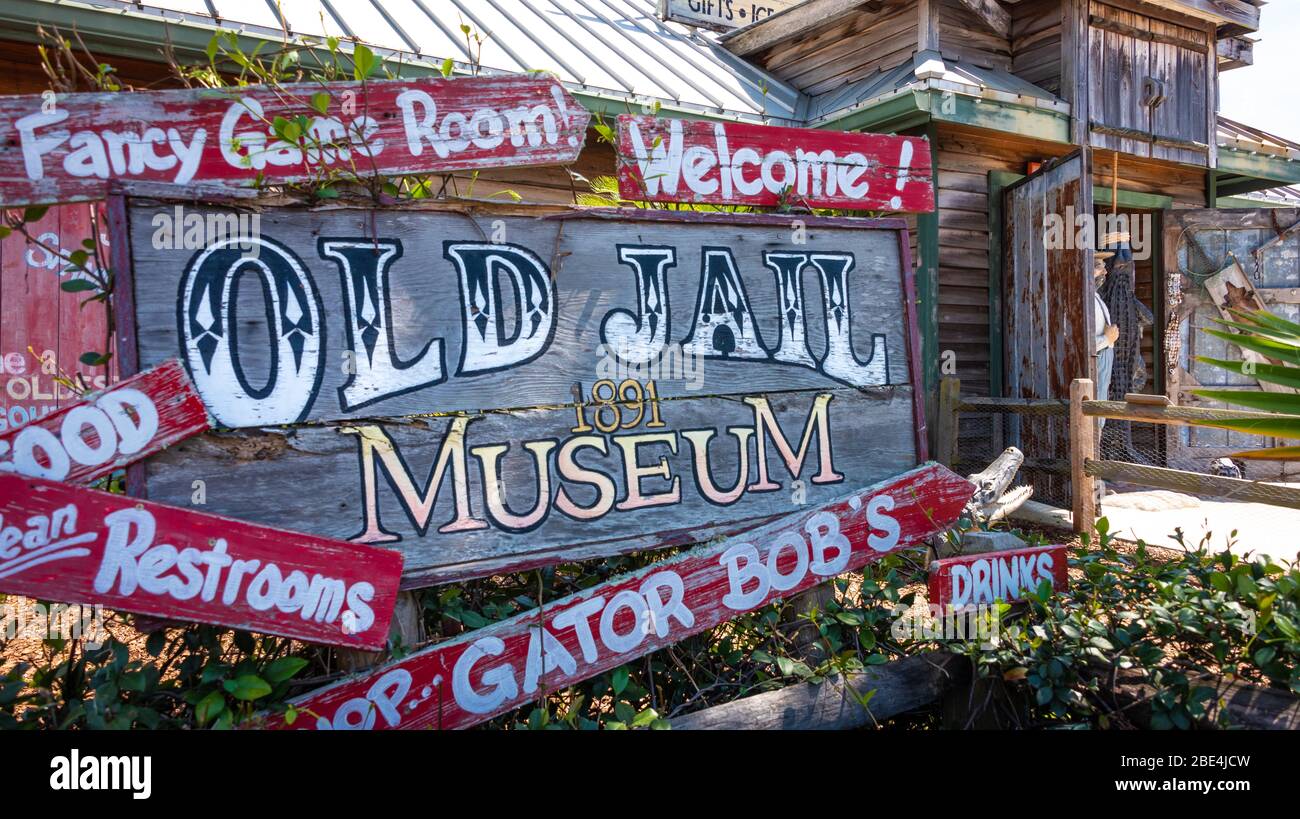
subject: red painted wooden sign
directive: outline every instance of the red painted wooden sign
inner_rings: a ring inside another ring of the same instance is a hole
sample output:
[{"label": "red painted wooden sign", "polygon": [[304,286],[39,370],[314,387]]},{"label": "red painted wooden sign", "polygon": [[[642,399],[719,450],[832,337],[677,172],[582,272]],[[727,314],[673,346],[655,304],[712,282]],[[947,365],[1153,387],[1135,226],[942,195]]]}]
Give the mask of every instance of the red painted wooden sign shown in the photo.
[{"label": "red painted wooden sign", "polygon": [[303,714],[289,727],[275,717],[272,728],[467,728],[541,696],[543,691],[571,685],[762,606],[779,597],[792,595],[834,576],[853,571],[893,551],[911,547],[955,521],[972,491],[971,484],[938,464],[928,464],[816,509],[794,514],[714,544],[698,547],[632,574],[617,578],[518,616],[431,647],[357,677],[318,690],[294,702]]},{"label": "red painted wooden sign", "polygon": [[103,197],[109,179],[142,180],[183,185],[245,185],[261,178],[270,183],[308,179],[327,169],[362,176],[430,173],[501,166],[563,164],[575,161],[583,145],[589,114],[553,77],[504,76],[289,85],[282,88],[192,89],[139,92],[0,97],[0,207]]},{"label": "red painted wooden sign", "polygon": [[942,559],[933,562],[930,567],[929,584],[930,604],[939,606],[942,611],[992,603],[996,600],[1010,602],[1022,599],[1026,593],[1036,590],[1043,580],[1050,580],[1054,590],[1060,591],[1068,588],[1068,571],[1067,546],[1059,545],[993,552]]},{"label": "red painted wooden sign", "polygon": [[[88,366],[78,360],[84,352],[104,352],[108,347],[107,311],[104,302],[86,303],[89,293],[62,291],[61,284],[84,275],[68,262],[68,255],[82,247],[98,226],[98,241],[105,250],[109,242],[101,203],[79,203],[53,207],[40,219],[27,224],[30,239],[17,231],[0,240],[0,432],[26,423],[79,399],[77,395],[58,379],[63,376],[84,382],[90,389],[102,390],[117,378],[117,356],[112,357],[106,366]],[[92,216],[101,210],[98,220]],[[86,264],[93,269],[93,259]]]},{"label": "red painted wooden sign", "polygon": [[665,120],[647,116],[619,115],[619,194],[626,199],[677,202],[773,206],[786,203],[808,207],[913,212],[935,211],[929,141],[920,138],[704,121]]},{"label": "red painted wooden sign", "polygon": [[403,558],[396,552],[245,523],[44,479],[0,474],[0,592],[60,601],[99,604],[113,609],[186,621],[205,622],[320,643],[372,649],[384,647],[398,589]]},{"label": "red painted wooden sign", "polygon": [[157,452],[174,443],[206,431],[211,425],[202,401],[179,360],[174,359],[30,423],[0,435],[0,471],[75,483],[88,483]]}]

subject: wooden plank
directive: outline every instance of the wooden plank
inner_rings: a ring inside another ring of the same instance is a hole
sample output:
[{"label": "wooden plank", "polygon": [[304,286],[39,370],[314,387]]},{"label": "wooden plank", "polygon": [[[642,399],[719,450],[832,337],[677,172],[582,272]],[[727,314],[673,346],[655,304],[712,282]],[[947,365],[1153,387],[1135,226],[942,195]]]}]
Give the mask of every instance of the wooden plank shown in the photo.
[{"label": "wooden plank", "polygon": [[[153,219],[172,216],[171,205],[140,203],[130,209],[130,235],[138,348],[142,367],[181,354],[218,425],[234,428],[288,423],[572,404],[577,381],[581,400],[589,402],[593,381],[654,378],[660,399],[804,389],[894,387],[909,383],[904,289],[912,274],[901,262],[902,221],[689,212],[516,209],[526,217],[445,209],[391,211],[264,209],[255,246],[269,271],[246,267],[237,242],[216,242],[205,253],[154,241]],[[289,289],[269,318],[262,281]],[[184,213],[208,216],[223,209],[190,205]]]},{"label": "wooden plank", "polygon": [[[1083,415],[1094,418],[1099,417],[1134,422],[1173,425],[1184,425],[1200,422],[1254,420],[1276,420],[1282,416],[1270,413],[1223,409],[1209,409],[1173,404],[1166,406],[1144,406],[1125,402],[1085,400],[1083,404]],[[1246,389],[1238,387],[1229,387],[1228,389]]]},{"label": "wooden plank", "polygon": [[919,545],[928,536],[954,523],[974,486],[937,464],[931,464],[853,493],[829,505],[788,516],[745,535],[702,546],[493,625],[426,648],[400,660],[312,692],[291,703],[300,714],[289,727],[281,716],[266,716],[264,726],[273,728],[342,729],[456,729],[470,727],[538,697],[538,692],[566,687],[720,624],[781,597],[793,596],[831,577],[855,570],[889,553]]},{"label": "wooden plank", "polygon": [[[568,164],[578,159],[590,115],[556,79],[540,76],[494,76],[464,78],[292,84],[277,88],[193,89],[60,95],[51,111],[39,95],[0,97],[0,206],[103,198],[109,179],[129,179],[192,185],[247,186],[317,179],[333,172],[349,176],[419,174],[520,165]],[[282,118],[296,123],[304,116],[304,135],[275,131],[266,124]]]},{"label": "wooden plank", "polygon": [[102,605],[114,609],[176,620],[206,622],[313,642],[373,649],[385,646],[401,570],[401,556],[395,552],[283,531],[47,480],[0,473],[0,591],[43,599]]},{"label": "wooden plank", "polygon": [[[194,480],[206,485],[206,510],[265,524],[399,549],[406,557],[406,588],[644,549],[687,544],[747,528],[805,505],[828,502],[852,486],[872,483],[915,464],[914,405],[910,393],[870,394],[840,390],[663,401],[657,412],[663,426],[654,428],[655,407],[645,407],[641,424],[605,433],[598,429],[575,432],[575,409],[563,408],[300,427],[259,432],[210,434],[178,444],[145,463],[149,497],[182,506],[190,505]],[[620,406],[623,422],[633,422],[635,410]],[[599,420],[591,407],[583,414],[589,427]],[[601,424],[614,424],[614,411],[601,412]],[[304,476],[310,476],[310,498],[302,498]]]},{"label": "wooden plank", "polygon": [[785,204],[814,208],[928,212],[935,209],[928,140],[864,133],[620,115],[618,121],[620,196],[630,200],[766,206]]},{"label": "wooden plank", "polygon": [[863,672],[831,677],[819,683],[802,683],[734,700],[669,720],[673,730],[849,730],[866,726],[877,726],[889,718],[924,706],[937,700],[947,688],[954,656],[937,652],[926,652],[869,668]]},{"label": "wooden plank", "polygon": [[[145,481],[149,497],[185,506],[194,480],[205,481],[207,510],[318,535],[392,545],[406,553],[407,587],[679,543],[736,530],[909,468],[925,456],[911,272],[906,235],[897,221],[659,212],[545,211],[543,216],[500,216],[443,210],[266,210],[261,213],[259,265],[250,265],[228,244],[211,270],[202,251],[154,247],[152,223],[172,208],[142,203],[131,208],[134,314],[144,364],[181,352],[216,423],[264,431],[204,436],[150,460]],[[278,276],[272,310],[258,281],[268,269]],[[313,475],[311,502],[300,500],[303,475]],[[343,422],[273,429],[303,422]]]},{"label": "wooden plank", "polygon": [[1005,39],[1011,36],[1011,15],[995,0],[956,0],[960,5],[970,11],[994,33]]},{"label": "wooden plank", "polygon": [[992,605],[995,601],[1016,602],[1035,592],[1042,581],[1049,581],[1056,592],[1068,589],[1068,562],[1066,545],[1057,545],[1001,551],[939,559],[930,563],[928,585],[930,605],[938,605],[941,612],[958,611],[969,607]]},{"label": "wooden plank", "polygon": [[1289,486],[1238,479],[1116,461],[1090,460],[1086,465],[1088,474],[1101,479],[1181,492],[1202,495],[1242,502],[1251,502],[1300,509],[1300,489]]},{"label": "wooden plank", "polygon": [[815,30],[835,23],[871,4],[873,0],[806,0],[791,8],[761,21],[757,24],[728,32],[719,38],[720,44],[736,56],[747,57],[806,36]]},{"label": "wooden plank", "polygon": [[777,13],[798,5],[803,0],[693,0],[657,0],[658,12],[660,19],[722,31],[728,31],[759,22]]},{"label": "wooden plank", "polygon": [[210,428],[206,409],[178,360],[173,360],[126,380],[101,393],[93,393],[49,415],[0,434],[0,471],[75,483],[89,483]]}]

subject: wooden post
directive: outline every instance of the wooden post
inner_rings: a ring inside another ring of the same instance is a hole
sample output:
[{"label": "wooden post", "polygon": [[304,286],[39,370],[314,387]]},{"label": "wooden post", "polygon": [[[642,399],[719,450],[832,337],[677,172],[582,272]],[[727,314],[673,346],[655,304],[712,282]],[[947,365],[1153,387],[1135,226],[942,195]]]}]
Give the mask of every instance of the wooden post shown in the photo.
[{"label": "wooden post", "polygon": [[939,402],[936,423],[934,460],[951,468],[958,454],[960,387],[960,379],[953,377],[945,377],[940,380]]},{"label": "wooden post", "polygon": [[1096,518],[1093,478],[1086,473],[1085,461],[1096,456],[1096,423],[1094,419],[1083,414],[1083,402],[1093,400],[1094,385],[1091,379],[1075,379],[1071,384],[1069,425],[1071,461],[1071,476],[1072,506],[1074,531],[1080,534],[1091,531]]},{"label": "wooden post", "polygon": [[[403,645],[409,649],[417,647],[427,639],[423,624],[423,609],[418,597],[412,591],[402,591],[397,595],[389,632],[390,637],[395,636],[400,638]],[[354,672],[372,667],[388,657],[387,651],[373,652],[355,649],[339,648],[336,652],[340,667],[345,671]]]}]

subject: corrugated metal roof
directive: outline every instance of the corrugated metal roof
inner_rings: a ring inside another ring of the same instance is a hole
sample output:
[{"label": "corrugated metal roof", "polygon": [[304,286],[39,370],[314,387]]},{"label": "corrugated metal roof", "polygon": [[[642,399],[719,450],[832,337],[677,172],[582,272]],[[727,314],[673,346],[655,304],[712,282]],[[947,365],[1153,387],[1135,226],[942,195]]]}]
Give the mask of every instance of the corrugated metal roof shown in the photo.
[{"label": "corrugated metal roof", "polygon": [[[140,3],[121,0],[94,0],[94,6],[157,13],[176,22],[216,23],[279,40],[284,29],[295,35],[354,39],[383,52],[436,66],[451,57],[460,72],[496,73],[541,70],[552,72],[574,91],[629,100],[634,105],[655,101],[679,111],[757,120],[766,117],[789,121],[798,118],[802,98],[797,91],[716,46],[711,32],[657,19],[654,0],[150,0]],[[471,29],[468,38],[461,25]]]},{"label": "corrugated metal roof", "polygon": [[1251,127],[1220,115],[1217,121],[1217,139],[1220,147],[1251,151],[1257,153],[1273,155],[1294,159],[1300,159],[1300,143]]}]

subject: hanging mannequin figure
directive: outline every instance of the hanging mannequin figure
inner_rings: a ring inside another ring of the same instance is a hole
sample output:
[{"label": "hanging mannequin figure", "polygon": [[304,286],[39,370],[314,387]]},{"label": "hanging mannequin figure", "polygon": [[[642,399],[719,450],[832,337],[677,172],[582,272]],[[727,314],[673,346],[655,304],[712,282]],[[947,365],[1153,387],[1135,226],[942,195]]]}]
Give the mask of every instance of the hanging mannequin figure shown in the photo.
[{"label": "hanging mannequin figure", "polygon": [[[1111,320],[1118,329],[1113,348],[1113,367],[1105,398],[1122,402],[1127,394],[1141,391],[1147,383],[1147,372],[1141,350],[1144,328],[1154,324],[1153,314],[1136,296],[1136,268],[1127,233],[1112,233],[1105,237],[1104,246],[1115,251],[1105,262],[1108,270],[1104,282],[1098,286],[1098,295],[1104,301]],[[1140,455],[1133,446],[1131,422],[1117,421],[1102,429],[1101,448],[1104,458],[1142,463],[1152,463],[1152,459]],[[1099,383],[1098,398],[1103,397]]]}]

